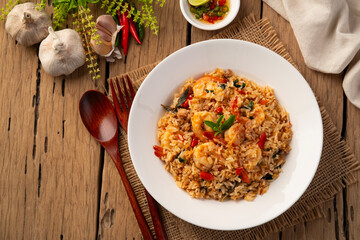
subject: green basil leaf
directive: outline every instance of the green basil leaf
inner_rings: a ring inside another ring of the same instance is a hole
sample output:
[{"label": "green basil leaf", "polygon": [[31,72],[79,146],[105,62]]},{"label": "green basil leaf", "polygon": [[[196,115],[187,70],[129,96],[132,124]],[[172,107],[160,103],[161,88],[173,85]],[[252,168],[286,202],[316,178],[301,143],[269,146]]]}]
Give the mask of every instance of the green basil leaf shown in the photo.
[{"label": "green basil leaf", "polygon": [[221,126],[220,128],[223,132],[224,131],[228,129],[232,126],[235,121],[235,115],[231,115]]},{"label": "green basil leaf", "polygon": [[241,89],[244,89],[246,85],[245,85],[244,81],[241,87]]},{"label": "green basil leaf", "polygon": [[215,123],[214,122],[205,120],[204,123],[215,131],[216,131],[217,128],[218,130],[218,125]]},{"label": "green basil leaf", "polygon": [[225,84],[221,84],[220,86],[223,90],[227,87],[226,86]]},{"label": "green basil leaf", "polygon": [[254,106],[254,103],[251,99],[248,105],[248,106],[250,110],[251,111],[252,111]]},{"label": "green basil leaf", "polygon": [[236,79],[233,83],[236,88],[241,88],[241,85],[236,84],[240,81],[237,79]]},{"label": "green basil leaf", "polygon": [[182,94],[179,99],[177,104],[175,108],[176,109],[179,107],[185,102],[188,97],[189,89],[189,87],[186,88],[186,89]]},{"label": "green basil leaf", "polygon": [[220,126],[222,121],[224,117],[224,115],[221,115],[217,121],[216,123],[218,125],[216,126]]},{"label": "green basil leaf", "polygon": [[180,157],[178,157],[178,159],[180,163],[184,163],[185,161],[186,160]]},{"label": "green basil leaf", "polygon": [[204,92],[209,93],[209,90],[207,89],[204,90],[206,91]]}]

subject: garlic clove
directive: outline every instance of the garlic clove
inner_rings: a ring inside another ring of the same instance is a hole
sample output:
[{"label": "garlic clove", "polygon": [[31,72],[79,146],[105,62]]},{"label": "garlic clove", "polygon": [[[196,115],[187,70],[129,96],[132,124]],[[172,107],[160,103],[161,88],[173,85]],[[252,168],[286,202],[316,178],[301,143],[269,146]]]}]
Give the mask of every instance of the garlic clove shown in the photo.
[{"label": "garlic clove", "polygon": [[110,34],[114,33],[117,29],[117,25],[114,20],[112,16],[110,15],[102,15],[97,18],[96,24],[101,26],[106,29],[110,32]]},{"label": "garlic clove", "polygon": [[99,33],[101,43],[96,44],[96,40],[91,40],[90,44],[94,51],[99,55],[104,57],[108,57],[112,54],[115,49],[116,36],[122,27],[123,26],[118,26],[112,17],[113,16],[107,15],[102,15],[97,18],[95,29],[96,27],[97,31],[98,35]]},{"label": "garlic clove", "polygon": [[40,42],[42,40],[48,35],[48,27],[51,26],[51,21],[49,15],[43,10],[36,10],[36,4],[30,2],[26,2],[28,3],[19,4],[14,7],[10,12],[7,17],[6,21],[5,26],[6,31],[20,44],[26,46],[30,46]]},{"label": "garlic clove", "polygon": [[97,31],[98,29],[97,33],[101,36],[99,37],[108,42],[111,42],[112,38],[112,33],[111,33],[101,26],[97,26],[96,24]]},{"label": "garlic clove", "polygon": [[85,62],[86,57],[84,53],[84,49],[82,45],[82,40],[79,34],[75,31],[71,29],[66,29],[54,32],[54,30],[49,26],[49,33],[48,37],[44,39],[40,45],[39,52],[39,58],[41,62],[43,68],[48,75],[54,76],[69,75],[76,69],[83,65]]},{"label": "garlic clove", "polygon": [[103,42],[97,45],[95,40],[91,40],[90,43],[90,45],[95,52],[99,55],[104,56],[108,55],[113,49],[113,46],[111,42],[104,41],[103,39],[99,39]]}]

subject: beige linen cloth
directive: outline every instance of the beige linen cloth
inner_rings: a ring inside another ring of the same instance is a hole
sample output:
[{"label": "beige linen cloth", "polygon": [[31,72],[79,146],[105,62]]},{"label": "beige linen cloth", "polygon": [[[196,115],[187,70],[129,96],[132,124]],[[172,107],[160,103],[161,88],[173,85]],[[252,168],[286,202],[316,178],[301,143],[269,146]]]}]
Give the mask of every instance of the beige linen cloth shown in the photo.
[{"label": "beige linen cloth", "polygon": [[308,67],[321,72],[328,73],[340,73],[349,65],[344,78],[343,84],[343,88],[349,100],[360,109],[360,0],[263,0],[272,8],[289,21],[293,29],[305,61]]}]

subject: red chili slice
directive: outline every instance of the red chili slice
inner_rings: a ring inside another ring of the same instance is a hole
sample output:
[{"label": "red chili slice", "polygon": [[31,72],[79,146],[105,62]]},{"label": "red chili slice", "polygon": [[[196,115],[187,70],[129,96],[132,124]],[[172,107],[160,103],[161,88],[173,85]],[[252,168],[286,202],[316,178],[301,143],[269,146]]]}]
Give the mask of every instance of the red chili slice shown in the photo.
[{"label": "red chili slice", "polygon": [[209,181],[214,179],[214,176],[212,174],[204,172],[200,172],[199,174],[200,178],[205,179],[203,180],[208,180]]},{"label": "red chili slice", "polygon": [[261,134],[260,139],[258,143],[259,148],[262,149],[264,148],[264,146],[266,139],[266,133],[265,132]]},{"label": "red chili slice", "polygon": [[215,112],[220,114],[223,113],[223,108],[222,107],[218,107],[215,111]]},{"label": "red chili slice", "polygon": [[240,176],[238,175],[240,175],[241,180],[246,183],[250,184],[250,180],[246,171],[243,167],[240,167],[236,169],[236,175]]},{"label": "red chili slice", "polygon": [[194,134],[191,144],[191,147],[195,147],[198,143],[198,140]]}]

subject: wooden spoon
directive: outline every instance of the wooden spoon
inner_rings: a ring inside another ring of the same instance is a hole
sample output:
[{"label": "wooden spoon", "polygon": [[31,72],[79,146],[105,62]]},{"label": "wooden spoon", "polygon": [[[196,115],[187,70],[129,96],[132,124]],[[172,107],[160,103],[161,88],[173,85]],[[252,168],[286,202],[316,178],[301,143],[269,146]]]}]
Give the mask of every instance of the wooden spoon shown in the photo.
[{"label": "wooden spoon", "polygon": [[154,239],[138,203],[134,192],[128,180],[120,158],[118,144],[118,126],[115,112],[111,102],[103,93],[95,90],[86,91],[81,98],[79,105],[79,109],[82,121],[93,137],[102,145],[112,158],[117,168],[134,212],[144,239]]}]

